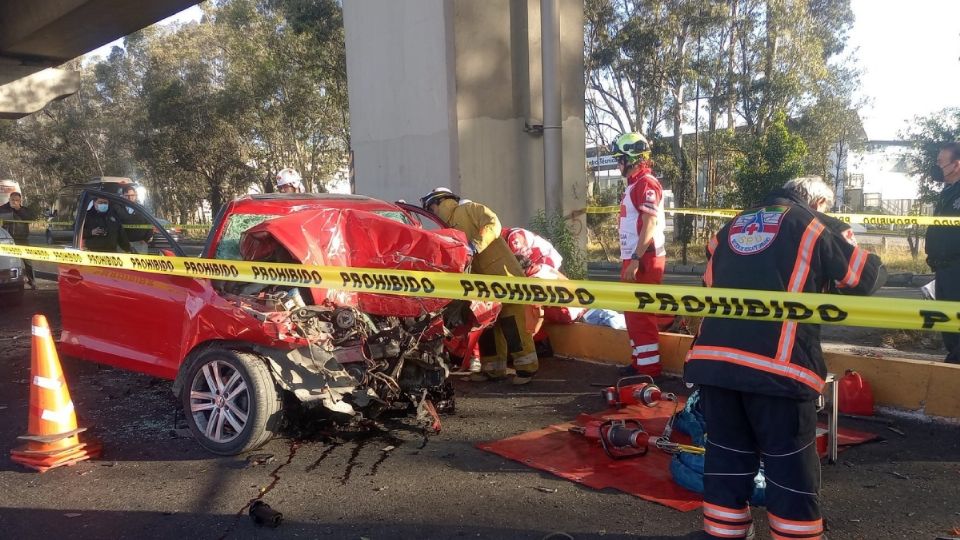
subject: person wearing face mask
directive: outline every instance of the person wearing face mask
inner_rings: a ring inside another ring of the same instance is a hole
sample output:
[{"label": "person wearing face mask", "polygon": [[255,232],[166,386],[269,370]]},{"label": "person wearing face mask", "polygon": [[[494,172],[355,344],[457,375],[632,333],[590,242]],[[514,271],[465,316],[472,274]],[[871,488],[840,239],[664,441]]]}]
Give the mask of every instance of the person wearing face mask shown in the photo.
[{"label": "person wearing face mask", "polygon": [[[929,226],[926,233],[925,248],[928,264],[935,273],[935,298],[939,300],[960,301],[960,227],[950,226]],[[935,207],[934,216],[960,216],[960,152],[960,142],[950,142],[940,148],[935,166],[931,172],[933,179],[944,184]],[[947,353],[945,363],[960,363],[960,334],[944,332],[942,337]]]},{"label": "person wearing face mask", "polygon": [[[34,212],[23,204],[22,193],[14,192],[9,195],[9,201],[5,204],[0,206],[0,222],[13,238],[16,245],[29,245],[29,222],[37,218]],[[32,266],[28,259],[23,259],[28,285],[31,289],[36,289]]]},{"label": "person wearing face mask", "polygon": [[[128,240],[137,253],[147,254],[148,250],[148,243],[153,236],[153,229],[150,223],[142,213],[136,210],[131,206],[126,206],[118,213],[118,217]],[[130,185],[123,188],[123,197],[132,203],[138,203],[138,195],[134,186]]]},{"label": "person wearing face mask", "polygon": [[102,252],[117,252],[118,248],[130,253],[135,253],[130,243],[119,219],[111,209],[109,201],[103,197],[96,197],[86,213],[83,228],[84,247],[88,250]]}]

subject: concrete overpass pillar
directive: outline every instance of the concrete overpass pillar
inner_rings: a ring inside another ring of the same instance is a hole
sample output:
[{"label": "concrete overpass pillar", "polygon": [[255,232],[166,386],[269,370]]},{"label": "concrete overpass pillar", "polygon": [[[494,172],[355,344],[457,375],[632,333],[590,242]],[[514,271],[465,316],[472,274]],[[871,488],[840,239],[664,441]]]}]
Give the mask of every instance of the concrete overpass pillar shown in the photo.
[{"label": "concrete overpass pillar", "polygon": [[443,186],[459,191],[457,126],[453,39],[453,0],[346,0],[344,4],[351,134],[357,192],[388,200],[405,199],[412,202],[434,187]]},{"label": "concrete overpass pillar", "polygon": [[[543,101],[540,40],[540,0],[344,0],[351,129],[357,192],[387,199],[415,199],[433,187],[445,185],[496,210],[505,226],[526,226],[537,210],[545,208],[543,145]],[[563,213],[570,217],[586,206],[583,58],[583,0],[558,0],[560,93],[563,161],[560,199]],[[573,220],[575,230],[585,235],[582,215]]]}]

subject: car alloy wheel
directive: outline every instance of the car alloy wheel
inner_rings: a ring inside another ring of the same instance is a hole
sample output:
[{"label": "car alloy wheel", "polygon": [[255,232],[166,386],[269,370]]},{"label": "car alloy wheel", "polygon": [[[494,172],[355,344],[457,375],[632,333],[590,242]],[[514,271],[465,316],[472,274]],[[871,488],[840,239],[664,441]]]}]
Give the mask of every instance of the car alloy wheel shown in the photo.
[{"label": "car alloy wheel", "polygon": [[234,455],[257,448],[274,436],[280,424],[282,411],[282,400],[266,359],[254,353],[211,346],[196,351],[182,367],[184,386],[178,391],[188,426],[200,444],[213,453],[223,455]]},{"label": "car alloy wheel", "polygon": [[191,413],[197,426],[209,440],[218,443],[229,443],[242,433],[249,419],[251,399],[247,384],[240,372],[225,362],[212,361],[204,365],[196,374],[190,388]]}]

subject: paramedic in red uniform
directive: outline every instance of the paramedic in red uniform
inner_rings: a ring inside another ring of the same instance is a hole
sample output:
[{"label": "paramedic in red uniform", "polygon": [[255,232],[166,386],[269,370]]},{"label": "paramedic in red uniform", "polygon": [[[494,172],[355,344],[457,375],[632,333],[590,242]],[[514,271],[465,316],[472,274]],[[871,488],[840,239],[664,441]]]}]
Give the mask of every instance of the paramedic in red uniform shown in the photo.
[{"label": "paramedic in red uniform", "polygon": [[[704,478],[704,534],[706,538],[749,538],[752,534],[752,517],[748,503],[762,459],[766,486],[766,509],[773,539],[810,540],[822,538],[823,526],[819,505],[820,466],[816,446],[816,402],[824,385],[826,369],[821,350],[819,324],[707,317],[686,359],[684,378],[689,383],[699,383],[707,430]],[[834,192],[818,177],[803,177],[788,182],[785,187],[774,191],[760,205],[741,212],[715,235],[708,247],[709,259],[703,280],[708,287],[815,293],[831,290],[841,294],[867,295],[877,290],[887,278],[880,259],[848,241],[841,230],[815,209],[831,207]],[[794,305],[795,311],[802,313],[810,308]],[[772,306],[751,309],[785,309]]]},{"label": "paramedic in red uniform", "polygon": [[[631,283],[661,284],[665,266],[665,223],[662,190],[659,180],[652,174],[650,158],[651,146],[640,133],[624,133],[611,146],[612,155],[617,159],[620,172],[627,181],[627,187],[620,207],[619,232],[622,264],[621,281]],[[656,315],[638,312],[625,312],[625,319],[631,347],[631,368],[625,369],[625,373],[658,376],[661,372],[658,320]]]}]

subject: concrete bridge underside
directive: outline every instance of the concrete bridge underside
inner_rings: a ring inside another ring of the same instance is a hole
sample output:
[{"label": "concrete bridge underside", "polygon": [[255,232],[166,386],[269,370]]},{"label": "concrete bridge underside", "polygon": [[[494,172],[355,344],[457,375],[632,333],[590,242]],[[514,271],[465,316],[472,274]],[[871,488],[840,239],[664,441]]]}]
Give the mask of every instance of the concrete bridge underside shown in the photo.
[{"label": "concrete bridge underside", "polygon": [[70,94],[76,91],[79,80],[75,74],[53,68],[108,43],[152,24],[197,3],[197,0],[151,0],[147,2],[123,0],[5,0],[0,3],[0,118],[18,118],[37,111],[50,101]]}]

